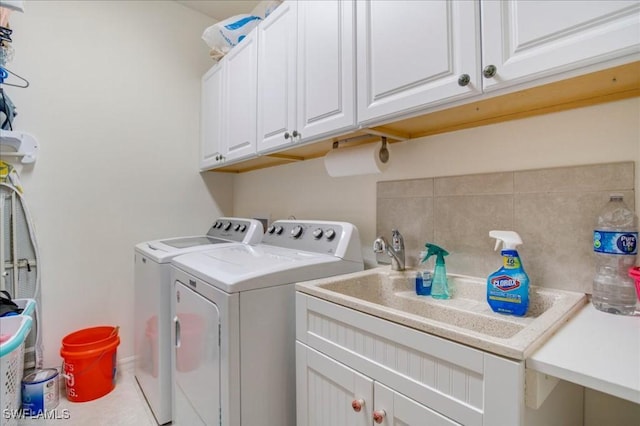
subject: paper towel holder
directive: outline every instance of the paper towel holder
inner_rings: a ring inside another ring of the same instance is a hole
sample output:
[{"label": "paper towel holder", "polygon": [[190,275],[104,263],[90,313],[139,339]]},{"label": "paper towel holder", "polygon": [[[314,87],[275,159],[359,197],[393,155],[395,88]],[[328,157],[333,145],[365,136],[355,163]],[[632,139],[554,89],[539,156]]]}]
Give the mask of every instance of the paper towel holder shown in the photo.
[{"label": "paper towel holder", "polygon": [[[387,137],[381,136],[382,145],[378,154],[380,161],[385,165],[389,160],[390,156],[389,151],[387,147]],[[365,135],[333,142],[333,149],[339,149],[339,143],[343,141],[343,143],[365,138],[369,139],[372,135]]]}]

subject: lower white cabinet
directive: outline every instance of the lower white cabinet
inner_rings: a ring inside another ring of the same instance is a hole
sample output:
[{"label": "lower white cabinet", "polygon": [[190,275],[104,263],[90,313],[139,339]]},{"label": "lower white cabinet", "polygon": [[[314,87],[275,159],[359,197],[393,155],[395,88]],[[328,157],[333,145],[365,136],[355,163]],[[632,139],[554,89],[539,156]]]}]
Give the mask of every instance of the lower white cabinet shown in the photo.
[{"label": "lower white cabinet", "polygon": [[537,410],[525,406],[525,361],[504,358],[394,323],[302,293],[296,292],[296,362],[297,426],[329,425],[333,426],[396,425],[422,426],[426,425],[505,426],[582,426],[582,392],[580,388],[567,383],[558,386]]},{"label": "lower white cabinet", "polygon": [[297,425],[319,426],[323,425],[342,426],[362,426],[375,424],[394,425],[400,424],[417,425],[451,426],[459,424],[437,413],[425,406],[409,398],[378,382],[373,380],[301,343],[296,342],[298,400]]}]

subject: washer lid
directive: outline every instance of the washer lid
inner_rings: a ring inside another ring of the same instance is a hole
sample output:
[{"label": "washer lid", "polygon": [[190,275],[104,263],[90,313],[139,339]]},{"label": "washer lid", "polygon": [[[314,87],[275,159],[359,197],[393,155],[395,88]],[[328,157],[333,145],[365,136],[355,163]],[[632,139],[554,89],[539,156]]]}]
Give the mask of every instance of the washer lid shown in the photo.
[{"label": "washer lid", "polygon": [[[170,247],[179,249],[188,248],[196,246],[219,244],[220,243],[229,242],[228,240],[224,240],[207,236],[198,236],[194,237],[189,237],[169,239],[159,241],[159,243],[163,244]],[[154,243],[148,243],[150,246]]]},{"label": "washer lid", "polygon": [[174,258],[171,264],[220,289],[230,293],[291,283],[362,270],[362,263],[345,261],[335,256],[302,251],[267,245],[250,246],[246,245],[235,245],[237,246],[216,247],[210,250],[192,253]]},{"label": "washer lid", "polygon": [[195,251],[212,248],[221,244],[229,245],[238,243],[257,244],[262,240],[263,232],[262,223],[257,220],[253,219],[229,217],[221,217],[212,225],[206,235],[189,236],[173,238],[168,238],[136,244],[136,250],[142,254],[147,256],[158,263],[168,263],[173,257]]},{"label": "washer lid", "polygon": [[[235,245],[243,245],[243,243],[234,242],[203,236],[195,236],[193,237],[184,237],[173,239],[151,241],[137,244],[134,250],[150,258],[157,263],[169,263],[173,257],[202,250],[210,249],[216,247]],[[214,241],[210,243],[209,238]],[[173,244],[174,240],[178,242]]]}]

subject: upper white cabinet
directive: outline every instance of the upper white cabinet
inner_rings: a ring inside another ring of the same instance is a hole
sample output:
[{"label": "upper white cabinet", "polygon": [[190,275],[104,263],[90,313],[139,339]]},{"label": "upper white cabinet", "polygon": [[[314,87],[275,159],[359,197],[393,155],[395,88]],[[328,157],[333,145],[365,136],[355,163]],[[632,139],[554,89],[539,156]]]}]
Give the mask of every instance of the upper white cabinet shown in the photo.
[{"label": "upper white cabinet", "polygon": [[257,150],[262,151],[292,141],[291,135],[296,125],[295,97],[296,83],[296,53],[297,15],[298,2],[289,1],[283,3],[263,22],[259,25],[257,30],[260,34],[259,40],[258,61],[259,65],[257,101],[258,108],[257,113]]},{"label": "upper white cabinet", "polygon": [[636,1],[547,1],[491,0],[471,1],[368,1],[358,2],[357,11],[358,121],[367,125],[376,124],[382,120],[421,111],[495,89],[517,86],[521,88],[591,71],[590,66],[603,68],[637,60],[640,56],[640,3]]},{"label": "upper white cabinet", "polygon": [[202,78],[201,109],[201,143],[200,170],[206,170],[221,166],[229,162],[255,156],[256,150],[256,103],[257,69],[257,33],[252,32],[222,60],[208,71]]},{"label": "upper white cabinet", "polygon": [[222,151],[221,146],[222,138],[221,134],[222,124],[222,95],[224,86],[223,73],[223,63],[219,63],[214,66],[202,77],[201,90],[201,115],[200,119],[201,127],[201,144],[200,169],[205,170],[214,167],[222,162]]},{"label": "upper white cabinet", "polygon": [[292,144],[313,140],[319,137],[355,127],[355,52],[354,3],[350,0],[283,2],[258,28],[260,35],[258,69],[258,152],[267,152]]},{"label": "upper white cabinet", "polygon": [[[324,142],[296,154],[297,145],[328,140],[332,137],[346,135],[357,128],[369,128],[392,135],[404,136],[433,134],[435,130],[469,127],[497,119],[506,120],[524,113],[530,115],[549,106],[580,106],[604,101],[602,91],[612,94],[629,93],[633,82],[628,78],[616,87],[603,85],[612,79],[597,76],[596,88],[580,83],[558,98],[556,90],[539,91],[539,103],[506,102],[503,108],[482,107],[456,111],[444,121],[430,120],[425,114],[495,98],[494,106],[502,101],[495,95],[508,96],[517,91],[640,61],[640,1],[618,1],[432,0],[341,0],[301,1],[287,0],[282,3],[215,67],[203,77],[201,169],[219,168],[226,171],[241,171],[280,163],[274,153],[291,149],[291,158],[316,157],[326,153]],[[224,167],[241,161],[245,167]]]},{"label": "upper white cabinet", "polygon": [[517,84],[630,55],[640,53],[640,3],[636,1],[482,1],[482,58],[486,77],[483,84],[485,91]]},{"label": "upper white cabinet", "polygon": [[357,57],[358,121],[364,122],[458,99],[481,93],[480,58],[480,9],[478,1],[357,1]]},{"label": "upper white cabinet", "polygon": [[256,154],[256,99],[257,75],[257,39],[258,35],[257,31],[252,31],[236,46],[230,51],[224,59],[225,65],[225,84],[223,100],[223,118],[222,128],[223,152],[226,162],[252,156]]},{"label": "upper white cabinet", "polygon": [[298,44],[297,48],[298,68],[297,91],[297,129],[303,140],[310,140],[322,135],[355,128],[356,120],[355,100],[356,96],[355,81],[356,77],[354,4],[353,0],[335,0],[333,1],[303,1],[298,3]]}]

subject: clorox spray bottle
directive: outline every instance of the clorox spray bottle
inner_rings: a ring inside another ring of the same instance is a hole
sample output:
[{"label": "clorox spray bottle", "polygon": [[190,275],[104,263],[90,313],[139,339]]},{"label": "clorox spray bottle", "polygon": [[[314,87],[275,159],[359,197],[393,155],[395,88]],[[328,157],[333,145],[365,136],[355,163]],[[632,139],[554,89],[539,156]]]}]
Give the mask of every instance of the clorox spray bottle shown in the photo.
[{"label": "clorox spray bottle", "polygon": [[529,280],[528,276],[524,270],[518,253],[516,247],[522,243],[520,236],[515,231],[502,231],[494,230],[489,232],[489,236],[496,239],[495,251],[502,243],[503,247],[501,253],[503,260],[503,266],[498,270],[489,276],[487,280],[487,301],[490,306],[495,312],[520,316],[524,316],[527,311],[529,303]]},{"label": "clorox spray bottle", "polygon": [[427,253],[421,262],[427,261],[432,255],[437,255],[433,276],[431,292],[431,297],[438,299],[449,299],[450,297],[449,289],[447,279],[444,257],[450,253],[438,246],[433,244],[428,243],[424,245],[427,249]]}]

